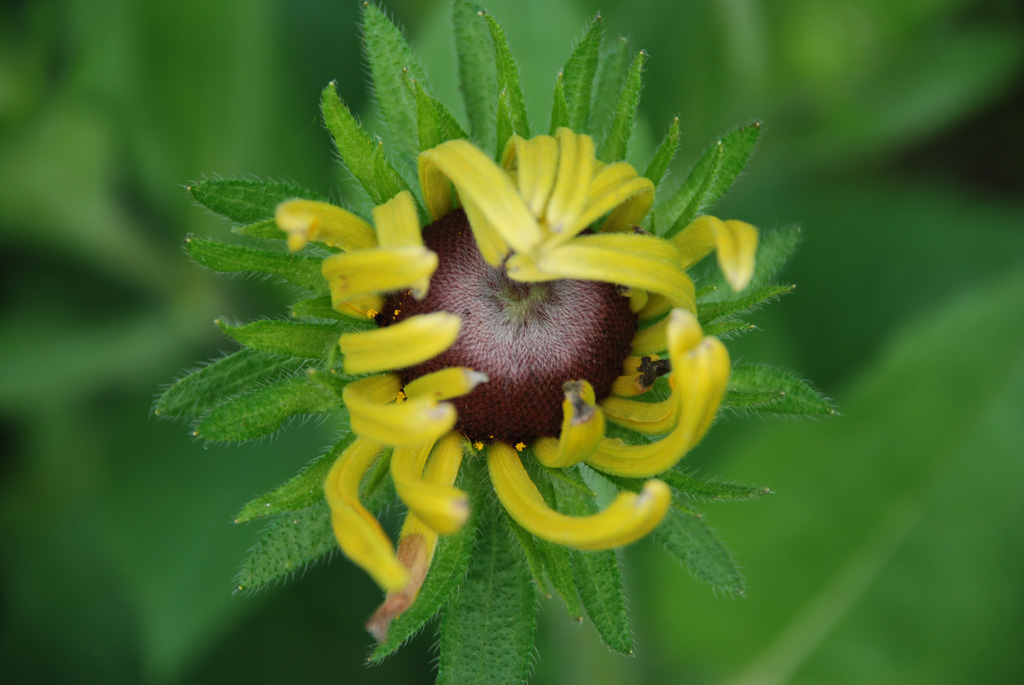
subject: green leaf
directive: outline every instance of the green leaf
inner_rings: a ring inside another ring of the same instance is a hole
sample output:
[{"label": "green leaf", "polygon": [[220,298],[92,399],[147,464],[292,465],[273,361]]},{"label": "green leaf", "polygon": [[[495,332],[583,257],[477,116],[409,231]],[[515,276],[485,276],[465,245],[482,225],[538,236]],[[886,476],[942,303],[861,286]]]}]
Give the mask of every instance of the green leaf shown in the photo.
[{"label": "green leaf", "polygon": [[269,382],[299,371],[305,362],[298,360],[246,349],[234,353],[191,372],[177,381],[161,395],[154,408],[155,415],[178,417],[197,417],[220,404],[229,397],[252,390]]},{"label": "green leaf", "polygon": [[330,451],[316,459],[299,473],[275,489],[260,496],[245,504],[235,519],[235,523],[241,523],[303,509],[311,506],[324,499],[323,485],[328,474],[337,459],[351,444],[357,437],[351,433],[333,446]]},{"label": "green leaf", "polygon": [[241,225],[233,228],[232,232],[236,234],[260,239],[277,240],[286,240],[287,234],[279,228],[273,218],[253,223]]},{"label": "green leaf", "polygon": [[497,506],[492,503],[482,512],[476,548],[470,557],[467,575],[459,593],[450,601],[444,611],[441,626],[438,683],[452,685],[467,683],[522,683],[527,680],[534,648],[535,624],[535,591],[527,569]]},{"label": "green leaf", "polygon": [[371,2],[363,2],[362,34],[367,60],[371,70],[374,92],[384,120],[400,151],[410,157],[419,153],[416,114],[417,107],[415,98],[406,85],[409,76],[421,82],[427,81],[424,70],[398,27],[390,21],[378,5]]},{"label": "green leaf", "polygon": [[[741,501],[758,498],[771,493],[770,489],[722,481],[715,479],[700,479],[691,474],[685,473],[677,468],[663,472],[657,476],[672,488],[695,500],[714,501]],[[637,492],[643,485],[638,480]]]},{"label": "green leaf", "polygon": [[547,598],[551,598],[551,590],[545,574],[544,561],[539,548],[538,541],[535,537],[512,519],[508,517],[507,524],[516,539],[525,558],[535,587]]},{"label": "green leaf", "polygon": [[374,205],[382,204],[409,187],[386,158],[383,149],[383,143],[374,142],[340,99],[337,92],[337,83],[332,81],[322,92],[321,107],[324,120],[344,164],[363,188]]},{"label": "green leaf", "polygon": [[718,539],[699,518],[679,511],[674,506],[652,534],[653,538],[700,580],[708,583],[717,589],[737,595],[744,595],[743,580],[731,556]]},{"label": "green leaf", "polygon": [[[506,93],[508,113],[513,126],[513,132],[523,138],[530,138],[530,129],[519,72],[505,35],[497,21],[489,14],[485,12],[483,16],[490,31],[494,47],[498,90]],[[497,151],[499,155],[503,152],[500,146]]]},{"label": "green leaf", "polygon": [[[442,608],[463,583],[471,557],[475,554],[474,548],[480,517],[480,511],[487,506],[480,497],[475,497],[471,516],[464,527],[453,534],[440,537],[438,547],[428,573],[413,605],[390,624],[385,641],[377,645],[368,659],[369,663],[378,663],[393,653],[422,629]],[[481,479],[469,469],[464,467],[462,488],[471,493],[480,493]]]},{"label": "green leaf", "polygon": [[550,135],[554,136],[558,129],[562,127],[570,127],[569,113],[564,91],[563,76],[560,72],[556,78],[556,82],[553,96],[551,120],[550,131]]},{"label": "green leaf", "polygon": [[273,218],[278,204],[288,199],[301,198],[322,201],[327,201],[323,196],[313,191],[294,184],[237,179],[215,179],[201,181],[188,186],[187,190],[197,202],[220,215],[241,224],[248,224]]},{"label": "green leaf", "polygon": [[673,121],[643,174],[647,178],[653,182],[657,187],[664,177],[677,151],[680,132],[678,115]]},{"label": "green leaf", "polygon": [[[626,609],[625,598],[618,557],[614,550],[590,552],[569,550],[573,575],[579,597],[597,631],[607,646],[622,654],[630,655],[634,653],[634,643]],[[562,475],[576,483],[575,487],[567,485],[560,480],[554,481],[559,511],[568,515],[579,516],[591,515],[598,510],[593,496],[587,497],[582,494],[582,489],[589,490],[577,470],[569,471],[562,468]]]},{"label": "green leaf", "polygon": [[541,540],[537,540],[537,544],[543,563],[543,568],[550,582],[561,598],[569,615],[579,622],[583,620],[583,609],[575,582],[570,554],[570,550],[565,546],[554,544]]},{"label": "green leaf", "polygon": [[217,241],[189,236],[185,242],[187,252],[198,263],[215,271],[226,273],[248,272],[272,274],[302,288],[315,293],[324,294],[328,292],[328,286],[321,274],[322,259],[301,255],[290,254],[222,243]]},{"label": "green leaf", "polygon": [[836,410],[825,397],[808,383],[791,372],[764,364],[736,364],[732,370],[727,391],[722,401],[722,406],[735,409],[746,409],[758,413],[780,415],[821,416],[835,415]]},{"label": "green leaf", "polygon": [[494,57],[493,41],[486,23],[481,16],[482,10],[474,3],[463,0],[454,0],[452,17],[459,73],[459,84],[474,140],[484,149],[488,149],[493,138],[497,96],[497,69]]},{"label": "green leaf", "polygon": [[[566,125],[578,132],[586,131],[589,123],[594,80],[600,58],[600,49],[603,37],[603,27],[601,21],[601,15],[597,14],[586,31],[583,37],[577,45],[560,73],[564,81],[564,98],[567,108],[568,119]],[[556,130],[553,124],[552,131]]]},{"label": "green leaf", "polygon": [[752,291],[746,290],[747,294],[734,300],[705,302],[698,304],[697,312],[699,321],[704,326],[723,318],[752,311],[785,295],[795,291],[795,285],[768,285]]},{"label": "green leaf", "polygon": [[778,276],[795,251],[802,237],[801,230],[797,225],[791,227],[760,232],[755,262],[755,270],[750,284],[748,288],[752,289],[766,286]]},{"label": "green leaf", "polygon": [[211,441],[239,441],[257,438],[271,433],[280,428],[285,419],[295,415],[321,413],[340,408],[342,399],[334,390],[305,375],[299,375],[263,387],[234,399],[213,409],[196,427],[193,435]]},{"label": "green leaf", "polygon": [[291,574],[297,573],[313,562],[337,549],[337,545],[330,522],[330,515],[326,502],[322,499],[316,503],[303,509],[280,516],[266,530],[251,551],[236,579],[236,591],[255,591]]},{"label": "green leaf", "polygon": [[246,347],[295,357],[311,359],[327,359],[330,351],[337,345],[339,336],[343,333],[354,330],[342,324],[330,324],[308,323],[288,321],[262,320],[239,326],[230,326],[217,319],[217,324],[224,333]]},{"label": "green leaf", "polygon": [[591,115],[588,130],[594,137],[599,147],[614,110],[614,104],[618,101],[629,66],[628,51],[628,42],[626,38],[622,37],[609,41],[607,45],[602,47],[595,83],[595,96],[592,101]]},{"label": "green leaf", "polygon": [[515,133],[510,108],[508,90],[503,90],[499,95],[496,117],[496,152],[495,159],[500,162],[506,145],[511,136]]},{"label": "green leaf", "polygon": [[673,197],[655,210],[655,230],[660,236],[671,237],[687,226],[697,216],[723,196],[744,168],[760,135],[761,123],[756,121],[732,130],[705,151]]},{"label": "green leaf", "polygon": [[712,336],[727,340],[735,337],[740,334],[747,333],[757,329],[757,327],[747,322],[736,319],[725,319],[707,325],[704,329],[704,334],[708,336]]},{"label": "green leaf", "polygon": [[599,156],[601,160],[607,163],[623,160],[627,151],[642,87],[642,71],[647,55],[645,51],[640,51],[633,60],[620,91],[611,128],[603,142]]},{"label": "green leaf", "polygon": [[441,102],[429,94],[418,80],[412,79],[410,83],[416,102],[417,131],[420,151],[430,149],[448,140],[469,138],[449,109]]},{"label": "green leaf", "polygon": [[333,309],[331,295],[325,295],[298,301],[291,306],[291,315],[296,318],[344,320],[351,328],[377,328],[374,320],[363,316],[356,318]]}]

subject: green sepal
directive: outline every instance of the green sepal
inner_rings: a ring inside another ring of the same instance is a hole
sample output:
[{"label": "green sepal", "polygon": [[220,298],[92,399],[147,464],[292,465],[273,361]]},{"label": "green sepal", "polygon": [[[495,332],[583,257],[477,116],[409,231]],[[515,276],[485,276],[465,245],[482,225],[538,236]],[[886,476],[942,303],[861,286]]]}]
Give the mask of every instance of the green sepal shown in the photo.
[{"label": "green sepal", "polygon": [[298,301],[291,306],[291,316],[295,318],[308,319],[319,319],[338,320],[346,322],[347,326],[355,330],[377,328],[375,321],[365,316],[349,315],[334,309],[330,295],[325,295]]},{"label": "green sepal", "polygon": [[[513,132],[523,138],[530,139],[530,129],[519,71],[512,54],[503,30],[494,18],[488,13],[484,12],[483,16],[488,26],[494,46],[497,80],[497,89],[506,92],[508,112],[513,128]],[[498,154],[502,152],[502,147],[498,146]]]},{"label": "green sepal", "polygon": [[242,441],[258,438],[278,430],[286,419],[292,416],[327,412],[341,407],[341,398],[334,389],[306,374],[301,374],[262,387],[218,406],[199,422],[193,433],[197,437],[211,441]]},{"label": "green sepal", "polygon": [[774,284],[758,288],[754,291],[746,290],[746,294],[736,299],[724,301],[699,302],[697,309],[698,319],[703,327],[721,319],[749,312],[755,310],[761,306],[774,301],[781,297],[794,291],[795,285],[784,285]]},{"label": "green sepal", "polygon": [[629,141],[633,129],[636,111],[639,103],[643,77],[642,72],[648,54],[642,50],[634,57],[620,91],[611,127],[602,144],[599,158],[607,164],[625,159]]},{"label": "green sepal", "polygon": [[673,504],[663,521],[651,534],[654,540],[660,544],[675,558],[695,576],[718,590],[741,596],[745,593],[743,579],[731,555],[713,532],[705,525],[701,519]]},{"label": "green sepal", "polygon": [[217,319],[216,324],[227,335],[248,348],[308,359],[327,359],[331,349],[337,346],[339,335],[356,329],[341,324],[328,324],[273,320],[261,320],[238,326],[231,326]]},{"label": "green sepal", "polygon": [[425,73],[419,61],[408,44],[402,32],[385,14],[377,4],[370,2],[362,2],[362,31],[363,43],[370,68],[375,96],[388,129],[401,152],[412,157],[419,153],[416,114],[416,100],[405,84],[410,77],[422,82],[426,81]]},{"label": "green sepal", "polygon": [[411,78],[408,84],[414,95],[416,104],[417,132],[420,150],[428,150],[448,140],[465,139],[469,137],[448,107],[427,92],[420,81]]},{"label": "green sepal", "polygon": [[186,250],[197,263],[218,272],[229,273],[249,272],[271,274],[311,292],[325,295],[329,290],[327,283],[321,274],[322,259],[303,255],[289,254],[242,246],[228,244],[213,240],[188,236],[185,241]]},{"label": "green sepal", "polygon": [[628,41],[624,36],[606,43],[602,47],[595,80],[595,96],[592,101],[592,106],[588,130],[594,137],[596,143],[601,147],[602,137],[606,134],[608,125],[611,119],[615,104],[618,101],[629,66]]},{"label": "green sepal", "polygon": [[725,194],[745,166],[758,140],[761,129],[761,123],[756,121],[732,130],[707,149],[698,160],[676,193],[662,205],[655,208],[655,232],[664,237],[671,237],[684,228]]},{"label": "green sepal", "polygon": [[757,326],[738,319],[724,319],[710,324],[703,329],[705,335],[717,337],[721,339],[728,340],[735,338],[739,335],[757,330]]},{"label": "green sepal", "polygon": [[409,190],[408,185],[386,158],[383,149],[383,143],[374,141],[358,122],[338,96],[336,82],[331,81],[322,92],[321,107],[324,121],[333,139],[339,154],[345,166],[364,189],[374,205],[382,204],[404,190]]},{"label": "green sepal", "polygon": [[675,117],[669,128],[654,154],[643,174],[644,177],[652,181],[657,188],[666,174],[678,148],[680,133],[679,117]]},{"label": "green sepal", "polygon": [[250,391],[267,383],[298,372],[306,362],[295,359],[252,350],[244,349],[224,357],[193,371],[176,381],[160,396],[153,409],[155,415],[182,418],[197,418],[234,395]]},{"label": "green sepal", "polygon": [[534,585],[546,598],[551,598],[552,592],[545,573],[544,562],[539,546],[539,541],[530,533],[512,519],[508,518],[507,523],[520,547],[527,564]]},{"label": "green sepal", "polygon": [[515,132],[511,116],[508,91],[503,89],[499,95],[496,116],[496,150],[495,159],[500,164],[503,154],[504,149],[508,141]]},{"label": "green sepal", "polygon": [[473,138],[483,150],[489,149],[492,142],[495,125],[496,99],[498,93],[495,54],[488,26],[481,16],[482,10],[474,3],[463,0],[454,0],[452,17],[459,74],[459,86],[465,106]]},{"label": "green sepal", "polygon": [[423,628],[442,608],[461,586],[465,578],[470,559],[473,554],[479,516],[477,512],[483,504],[474,507],[473,513],[465,525],[456,533],[440,537],[438,547],[428,573],[413,605],[390,624],[385,641],[378,644],[368,658],[369,664],[378,663],[396,651]]},{"label": "green sepal", "polygon": [[337,549],[337,545],[330,522],[330,514],[326,502],[321,498],[318,502],[302,509],[280,516],[271,523],[251,550],[236,579],[236,591],[255,591],[287,576],[298,572],[314,562]]},{"label": "green sepal", "polygon": [[466,577],[459,592],[449,601],[443,612],[441,622],[439,668],[437,682],[442,685],[460,685],[464,683],[523,683],[528,679],[534,647],[536,615],[536,596],[529,572],[505,522],[505,516],[495,502],[488,502],[482,509],[476,546],[470,557]]},{"label": "green sepal", "polygon": [[287,234],[278,227],[275,220],[271,219],[261,221],[237,226],[232,228],[232,232],[238,235],[268,240],[283,240],[287,238]]},{"label": "green sepal", "polygon": [[786,370],[763,364],[736,364],[732,370],[727,389],[722,401],[722,408],[740,409],[762,414],[800,416],[826,416],[836,414],[836,410],[828,400],[807,381]]},{"label": "green sepal", "polygon": [[[596,551],[568,550],[577,592],[587,613],[602,639],[608,647],[622,654],[629,655],[634,654],[634,641],[626,609],[625,598],[618,556],[614,550]],[[553,479],[559,511],[572,516],[586,516],[596,513],[597,506],[592,494],[588,497],[581,495],[582,490],[590,491],[577,470],[560,469],[565,478],[575,482],[575,486],[567,486],[562,479]]]},{"label": "green sepal", "polygon": [[295,476],[273,490],[258,497],[245,504],[235,519],[235,523],[242,523],[266,517],[304,509],[315,504],[324,498],[324,482],[330,470],[337,459],[351,444],[356,438],[355,434],[350,434],[336,444],[326,453],[315,460]]},{"label": "green sepal", "polygon": [[563,78],[563,73],[557,74],[553,97],[550,130],[550,135],[554,136],[558,129],[562,127],[571,127],[570,124],[568,106],[565,96]]},{"label": "green sepal", "polygon": [[[744,501],[758,498],[772,493],[769,488],[750,486],[714,479],[708,479],[698,478],[691,473],[686,473],[677,467],[657,475],[658,479],[663,481],[674,490],[692,499],[702,501]],[[639,485],[638,492],[642,485],[642,481],[638,481]]]},{"label": "green sepal", "polygon": [[214,179],[201,181],[188,186],[187,190],[197,202],[214,212],[240,224],[249,224],[264,220],[273,219],[277,205],[285,200],[297,198],[326,201],[323,196],[316,192],[293,184],[240,179]]},{"label": "green sepal", "polygon": [[589,123],[594,82],[600,57],[600,49],[603,37],[603,27],[598,13],[587,28],[583,37],[576,46],[560,73],[564,87],[564,99],[567,109],[567,121],[565,125],[578,132],[586,131]]}]

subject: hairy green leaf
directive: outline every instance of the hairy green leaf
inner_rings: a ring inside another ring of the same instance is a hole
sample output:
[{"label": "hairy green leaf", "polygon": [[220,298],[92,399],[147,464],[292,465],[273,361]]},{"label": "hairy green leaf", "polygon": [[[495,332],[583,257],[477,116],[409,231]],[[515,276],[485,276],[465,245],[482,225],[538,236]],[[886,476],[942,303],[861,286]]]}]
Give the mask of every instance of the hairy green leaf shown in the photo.
[{"label": "hairy green leaf", "polygon": [[324,120],[344,164],[363,188],[373,204],[382,204],[404,190],[410,189],[407,184],[387,159],[383,151],[383,143],[374,142],[338,96],[336,82],[331,81],[322,92],[321,107]]},{"label": "hairy green leaf", "polygon": [[247,272],[272,274],[311,292],[323,294],[328,292],[328,286],[321,274],[321,259],[302,255],[289,254],[223,243],[218,241],[188,236],[185,242],[187,252],[198,263],[215,271],[227,273]]},{"label": "hairy green leaf", "polygon": [[257,438],[275,432],[287,418],[295,415],[323,413],[341,407],[341,397],[331,388],[305,375],[298,375],[260,388],[216,407],[198,424],[194,432],[197,437],[213,441],[239,441]]},{"label": "hairy green leaf", "polygon": [[621,37],[602,45],[595,83],[590,120],[588,129],[600,149],[613,113],[616,101],[618,102],[629,67],[628,42],[626,38]]},{"label": "hairy green leaf", "polygon": [[680,511],[673,506],[652,534],[653,538],[698,578],[717,589],[737,595],[744,595],[743,579],[728,551],[700,518]]},{"label": "hairy green leaf", "polygon": [[469,138],[447,106],[429,94],[418,80],[413,79],[409,82],[416,101],[417,133],[420,150],[426,150],[434,147],[448,140]]},{"label": "hairy green leaf", "polygon": [[239,179],[213,179],[198,182],[188,186],[187,189],[195,200],[207,208],[233,221],[243,224],[248,224],[274,218],[277,204],[289,199],[298,198],[326,201],[324,197],[316,192],[293,184]]},{"label": "hairy green leaf", "polygon": [[764,364],[736,364],[732,370],[727,391],[722,401],[722,406],[735,409],[746,409],[757,413],[781,415],[826,416],[835,414],[836,410],[827,399],[807,382],[791,372]]},{"label": "hairy green leaf", "polygon": [[[494,47],[498,90],[506,93],[508,111],[513,127],[513,132],[523,138],[530,138],[530,129],[519,71],[508,44],[506,36],[497,21],[489,14],[485,12],[484,17],[491,35]],[[500,156],[502,150],[500,145],[497,151]]]},{"label": "hairy green leaf", "polygon": [[255,321],[241,326],[232,326],[217,320],[217,324],[224,333],[246,347],[296,357],[312,359],[326,359],[330,351],[337,343],[340,335],[353,329],[342,324],[327,324],[286,321],[264,320]]},{"label": "hairy green leaf", "polygon": [[505,147],[508,141],[515,132],[510,109],[508,90],[502,90],[499,96],[496,117],[496,152],[495,159],[500,162]]},{"label": "hairy green leaf", "polygon": [[623,160],[626,154],[630,137],[633,129],[636,111],[639,103],[642,86],[642,73],[647,54],[641,50],[634,58],[620,91],[611,127],[603,142],[599,156],[601,160],[607,163]]},{"label": "hairy green leaf", "polygon": [[589,123],[594,81],[600,57],[600,49],[603,37],[603,29],[601,21],[601,15],[597,14],[587,29],[583,37],[573,51],[561,72],[564,83],[564,98],[567,108],[567,126],[578,132],[585,132]]},{"label": "hairy green leaf", "polygon": [[727,340],[736,337],[741,334],[750,332],[757,329],[757,327],[747,322],[736,319],[724,319],[707,325],[704,329],[704,334],[708,336],[712,336]]},{"label": "hairy green leaf", "polygon": [[454,0],[452,17],[459,73],[459,85],[474,140],[485,150],[490,147],[493,137],[498,88],[497,83],[497,72],[493,42],[486,22],[482,19],[480,6],[465,0]]},{"label": "hairy green leaf", "polygon": [[330,522],[329,508],[322,498],[316,503],[303,509],[280,516],[271,523],[252,549],[236,579],[236,591],[255,591],[302,569],[313,562],[337,549],[337,545]]},{"label": "hairy green leaf", "polygon": [[377,4],[370,2],[363,2],[362,33],[366,56],[371,72],[375,96],[386,124],[400,151],[412,157],[419,151],[416,115],[416,99],[406,85],[409,76],[425,84],[426,77],[422,66],[405,39],[401,30],[391,21]]},{"label": "hairy green leaf", "polygon": [[703,326],[712,323],[721,319],[752,311],[785,295],[791,293],[795,289],[795,285],[768,285],[755,290],[747,289],[746,294],[733,300],[704,302],[698,304],[698,318]]},{"label": "hairy green leaf", "polygon": [[562,599],[568,614],[577,621],[583,621],[583,608],[575,582],[570,554],[570,550],[565,546],[551,543],[541,540],[536,540],[543,564],[544,570],[551,584]]},{"label": "hairy green leaf", "polygon": [[273,219],[268,219],[253,223],[241,225],[232,228],[232,232],[236,234],[260,239],[275,240],[283,240],[287,238],[287,234],[279,228]]},{"label": "hairy green leaf", "polygon": [[354,317],[338,311],[333,308],[330,294],[318,297],[301,300],[293,304],[291,308],[291,315],[296,318],[342,320],[346,322],[347,326],[354,329],[365,328],[377,328],[374,320],[364,316]]},{"label": "hairy green leaf", "polygon": [[647,178],[653,182],[655,186],[658,186],[666,174],[677,151],[680,133],[679,117],[675,117],[665,136],[659,145],[643,174]]},{"label": "hairy green leaf", "polygon": [[555,89],[554,88],[552,107],[550,131],[550,135],[554,136],[558,129],[562,127],[570,127],[569,113],[564,91],[563,76],[560,72],[556,78]]},{"label": "hairy green leaf", "polygon": [[451,599],[444,611],[441,626],[438,684],[483,683],[522,683],[527,680],[534,643],[536,602],[534,588],[528,571],[503,520],[504,516],[496,505],[490,503],[481,514],[480,528],[475,549],[470,557],[468,571],[460,592]]},{"label": "hairy green leaf", "polygon": [[655,230],[660,235],[671,237],[687,226],[697,216],[723,196],[744,168],[755,146],[761,131],[761,123],[756,121],[732,130],[705,151],[675,194],[662,205],[656,208],[655,219]]},{"label": "hairy green leaf", "polygon": [[715,479],[703,479],[683,472],[677,468],[660,473],[657,477],[674,489],[693,499],[711,501],[740,501],[758,498],[771,493],[770,489],[722,481]]},{"label": "hairy green leaf", "polygon": [[551,590],[545,574],[544,561],[539,548],[539,541],[530,533],[512,519],[508,518],[507,522],[510,529],[519,544],[527,563],[535,587],[546,597],[551,598]]},{"label": "hairy green leaf", "polygon": [[215,361],[192,372],[177,381],[161,395],[154,408],[154,413],[163,416],[196,418],[233,396],[248,391],[284,376],[298,372],[303,367],[303,361],[248,349],[244,349]]}]

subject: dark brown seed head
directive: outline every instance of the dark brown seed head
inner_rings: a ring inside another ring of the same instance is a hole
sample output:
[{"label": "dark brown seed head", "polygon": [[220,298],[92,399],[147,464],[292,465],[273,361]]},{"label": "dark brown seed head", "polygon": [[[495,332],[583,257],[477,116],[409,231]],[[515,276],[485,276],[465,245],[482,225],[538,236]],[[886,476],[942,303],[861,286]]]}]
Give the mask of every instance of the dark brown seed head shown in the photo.
[{"label": "dark brown seed head", "polygon": [[389,294],[377,323],[386,326],[417,314],[444,311],[459,315],[463,321],[457,341],[440,356],[399,372],[404,383],[450,366],[465,366],[487,374],[490,379],[468,395],[451,400],[459,413],[457,429],[473,441],[531,442],[540,436],[558,437],[562,421],[563,383],[584,378],[592,384],[599,401],[607,396],[629,350],[637,323],[627,298],[617,293],[613,284],[568,279],[538,283],[522,283],[509,279],[503,268],[490,267],[480,255],[465,215],[460,209],[423,229],[424,244],[438,255],[439,263],[425,298],[417,302],[407,290]]}]

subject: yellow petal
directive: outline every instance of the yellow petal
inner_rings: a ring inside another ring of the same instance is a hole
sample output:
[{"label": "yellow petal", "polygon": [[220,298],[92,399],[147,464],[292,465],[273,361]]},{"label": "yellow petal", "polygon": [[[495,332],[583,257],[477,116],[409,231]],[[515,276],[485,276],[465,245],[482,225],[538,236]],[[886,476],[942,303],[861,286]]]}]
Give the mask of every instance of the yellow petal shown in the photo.
[{"label": "yellow petal", "polygon": [[649,355],[653,353],[664,352],[667,348],[667,330],[669,317],[666,317],[661,320],[638,330],[634,336],[632,343],[632,353],[636,355]]},{"label": "yellow petal", "polygon": [[421,153],[418,159],[420,181],[427,197],[428,209],[434,218],[438,218],[451,209],[450,199],[446,204],[439,189],[445,185],[441,178],[447,178],[458,192],[483,255],[494,266],[505,256],[485,253],[482,245],[495,245],[494,234],[518,252],[531,252],[542,238],[539,225],[509,176],[478,148],[464,140],[453,140]]},{"label": "yellow petal", "polygon": [[588,191],[593,174],[596,160],[593,141],[588,135],[579,135],[566,128],[560,128],[556,133],[559,150],[557,173],[545,214],[549,230],[556,235],[561,234],[566,238],[572,237],[585,228],[587,224],[581,224],[580,219],[586,204]]},{"label": "yellow petal", "polygon": [[382,310],[384,303],[384,298],[376,294],[368,293],[367,294],[357,295],[334,305],[334,309],[340,313],[351,318],[359,320],[372,319]]},{"label": "yellow petal", "polygon": [[624,373],[613,381],[611,396],[627,398],[641,395],[649,391],[658,377],[668,372],[668,368],[664,368],[668,360],[661,361],[659,356],[655,354],[650,354],[642,357],[636,356],[630,356],[624,361],[623,368]]},{"label": "yellow petal", "polygon": [[552,136],[541,135],[528,140],[513,135],[507,144],[503,155],[502,166],[508,169],[517,171],[516,178],[520,194],[535,217],[543,217],[554,185],[558,165],[559,149],[556,140]]},{"label": "yellow petal", "polygon": [[411,288],[416,298],[422,298],[426,293],[430,277],[437,268],[438,259],[436,254],[424,247],[413,247],[377,248],[330,256],[323,261],[321,271],[331,290],[332,302],[335,308],[353,296]]},{"label": "yellow petal", "polygon": [[566,382],[563,386],[565,397],[563,404],[563,420],[559,437],[556,442],[551,438],[544,438],[538,441],[540,448],[534,452],[541,463],[551,468],[567,468],[587,459],[596,449],[605,432],[605,422],[602,409],[597,406],[593,388],[589,382],[583,380]]},{"label": "yellow petal", "polygon": [[379,243],[382,248],[399,247],[417,247],[423,245],[419,221],[413,196],[409,191],[402,191],[389,201],[374,208],[372,212]]},{"label": "yellow petal", "polygon": [[404,391],[409,398],[427,397],[440,401],[468,394],[479,384],[488,380],[487,375],[473,370],[467,367],[450,367],[420,377],[406,385]]},{"label": "yellow petal", "polygon": [[671,397],[659,402],[642,402],[616,397],[609,397],[602,401],[601,406],[608,420],[643,434],[653,436],[666,434],[678,425],[679,417],[679,402],[677,398]]},{"label": "yellow petal", "polygon": [[536,536],[547,541],[580,549],[593,550],[607,549],[628,544],[642,537],[655,528],[667,512],[671,499],[669,488],[663,482],[655,480],[647,482],[642,493],[620,493],[604,511],[590,516],[575,517],[565,515],[551,509],[545,502],[523,467],[516,449],[497,441],[488,449],[488,469],[496,494],[510,516],[523,527]]},{"label": "yellow petal", "polygon": [[359,485],[364,474],[383,449],[381,445],[362,438],[357,438],[334,463],[324,483],[325,497],[331,511],[331,523],[338,543],[344,554],[369,573],[376,583],[388,591],[397,591],[405,586],[409,578],[408,570],[397,559],[392,544],[376,519],[363,507],[358,498]]},{"label": "yellow petal", "polygon": [[[439,534],[451,534],[463,526],[469,515],[469,502],[466,493],[453,487],[430,482],[423,477],[424,467],[435,443],[431,440],[417,445],[396,447],[391,458],[391,472],[397,494],[422,523]],[[441,458],[451,461],[452,455],[449,449]]]},{"label": "yellow petal", "polygon": [[342,334],[339,339],[339,347],[344,356],[344,373],[356,374],[369,373],[409,367],[435,357],[453,344],[457,337],[461,326],[461,319],[456,315],[445,312],[435,312],[413,317],[380,329]]},{"label": "yellow petal", "polygon": [[275,212],[275,221],[280,229],[286,233],[288,248],[292,251],[300,250],[308,241],[318,241],[347,251],[374,247],[376,243],[374,230],[367,222],[352,213],[331,204],[301,199],[284,201],[278,205]]},{"label": "yellow petal", "polygon": [[671,240],[679,247],[682,258],[682,268],[688,268],[708,254],[712,249],[716,250],[720,268],[734,291],[741,291],[748,285],[753,274],[758,240],[758,230],[753,226],[744,222],[731,220],[722,221],[713,216],[705,215],[696,219]]},{"label": "yellow petal", "polygon": [[390,403],[397,395],[401,382],[392,374],[362,379],[350,383],[343,389],[343,400],[349,411],[352,431],[359,435],[387,445],[414,446],[437,438],[451,430],[457,419],[456,409],[448,403],[439,404],[428,398],[420,398],[399,403]]},{"label": "yellow petal", "polygon": [[648,297],[648,301],[641,310],[637,312],[639,322],[645,322],[658,318],[668,313],[673,307],[671,301],[662,295],[653,294]]},{"label": "yellow petal", "polygon": [[581,218],[584,227],[591,224],[608,212],[612,212],[601,228],[603,232],[616,232],[629,230],[643,219],[654,200],[655,185],[649,179],[639,176],[634,168],[626,162],[617,162],[604,167],[595,176],[588,192],[587,206]]}]

